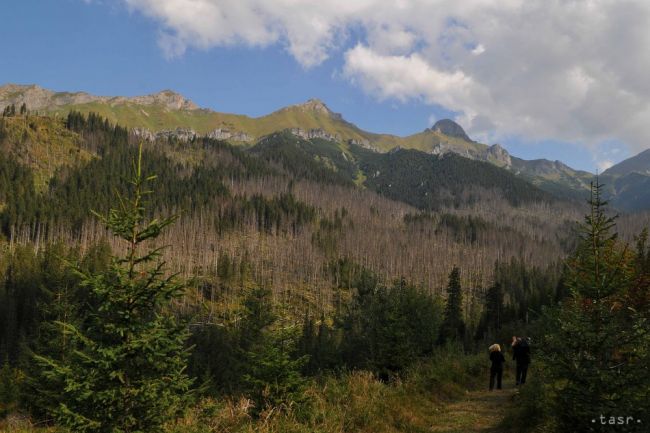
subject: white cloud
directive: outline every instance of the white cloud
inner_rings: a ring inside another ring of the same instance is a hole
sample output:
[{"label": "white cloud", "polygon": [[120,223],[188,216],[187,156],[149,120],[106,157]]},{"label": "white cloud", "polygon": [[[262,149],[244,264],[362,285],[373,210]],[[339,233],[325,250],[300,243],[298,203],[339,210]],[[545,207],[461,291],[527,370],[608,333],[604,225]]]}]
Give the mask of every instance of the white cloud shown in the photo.
[{"label": "white cloud", "polygon": [[650,2],[645,0],[319,0],[121,0],[130,8],[157,20],[161,26],[160,45],[169,57],[182,55],[188,47],[200,49],[232,45],[257,46],[281,45],[304,67],[315,67],[334,54],[344,59],[342,75],[379,99],[402,101],[420,100],[461,113],[459,119],[473,135],[494,137],[520,135],[531,140],[554,139],[580,142],[592,147],[607,140],[620,140],[637,151],[650,144],[650,41]]},{"label": "white cloud", "polygon": [[610,160],[603,160],[601,161],[597,161],[597,166],[599,173],[602,173],[603,172],[614,165],[614,162]]},{"label": "white cloud", "polygon": [[460,108],[456,98],[460,93],[468,91],[473,86],[472,79],[460,71],[449,72],[437,69],[433,67],[417,53],[407,56],[400,56],[381,55],[367,47],[360,44],[346,52],[345,59],[344,76],[356,82],[369,93],[376,95],[381,99],[393,98],[402,101],[421,98],[430,103],[436,103],[452,109]]},{"label": "white cloud", "polygon": [[477,55],[479,55],[485,52],[485,47],[481,44],[477,44],[476,47],[471,50],[472,54]]}]

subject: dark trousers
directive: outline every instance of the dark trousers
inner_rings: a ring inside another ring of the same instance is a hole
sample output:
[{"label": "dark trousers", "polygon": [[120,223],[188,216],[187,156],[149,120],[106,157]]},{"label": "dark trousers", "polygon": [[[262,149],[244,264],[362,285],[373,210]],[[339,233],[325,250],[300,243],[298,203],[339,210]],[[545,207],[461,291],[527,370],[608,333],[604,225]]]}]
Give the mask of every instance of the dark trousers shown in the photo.
[{"label": "dark trousers", "polygon": [[516,385],[525,384],[526,380],[528,367],[528,363],[517,363],[516,368]]},{"label": "dark trousers", "polygon": [[503,369],[491,369],[490,374],[490,383],[489,388],[491,391],[494,387],[495,381],[495,377],[496,379],[496,383],[497,389],[502,389],[502,381]]}]

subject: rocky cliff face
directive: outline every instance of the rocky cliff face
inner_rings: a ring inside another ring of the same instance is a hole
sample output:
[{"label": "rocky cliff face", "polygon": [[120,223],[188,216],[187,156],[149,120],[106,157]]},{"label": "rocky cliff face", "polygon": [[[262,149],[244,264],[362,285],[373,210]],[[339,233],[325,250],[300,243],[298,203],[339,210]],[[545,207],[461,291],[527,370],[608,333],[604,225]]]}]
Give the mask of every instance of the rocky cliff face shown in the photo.
[{"label": "rocky cliff face", "polygon": [[453,153],[470,159],[477,159],[481,160],[484,159],[481,154],[474,152],[469,149],[459,149],[451,146],[444,143],[436,143],[432,145],[430,153],[434,155],[442,156],[449,153]]},{"label": "rocky cliff face", "polygon": [[294,135],[306,140],[317,138],[329,141],[340,141],[340,137],[337,135],[333,135],[320,128],[312,129],[308,130],[304,130],[300,128],[291,128],[289,131]]},{"label": "rocky cliff face", "polygon": [[56,92],[42,88],[36,85],[23,85],[10,84],[0,87],[0,109],[12,104],[19,106],[25,103],[30,110],[50,109],[59,106],[83,104],[95,102],[101,102],[116,105],[122,104],[151,105],[160,105],[170,110],[195,110],[200,108],[190,100],[175,92],[168,90],[153,94],[133,97],[113,97],[97,96],[82,92]]},{"label": "rocky cliff face", "polygon": [[443,119],[436,122],[431,129],[431,130],[448,136],[462,139],[469,142],[473,142],[472,141],[461,126],[452,120],[448,119]]},{"label": "rocky cliff face", "polygon": [[318,99],[313,98],[303,103],[289,106],[281,109],[280,111],[293,111],[295,110],[314,113],[322,115],[326,115],[334,119],[342,120],[342,115],[334,112],[330,110],[325,103]]},{"label": "rocky cliff face", "polygon": [[[171,130],[170,129],[153,132],[145,128],[134,128],[130,131],[133,135],[144,140],[150,141],[154,141],[158,139],[176,139],[182,141],[188,141],[203,136],[190,128],[179,128],[181,127]],[[208,138],[220,140],[227,140],[245,142],[253,141],[253,137],[243,132],[235,131],[231,131],[227,129],[218,128],[205,135]]]},{"label": "rocky cliff face", "polygon": [[487,148],[485,156],[485,160],[493,163],[498,166],[509,168],[512,166],[512,160],[510,154],[503,147],[498,144],[495,144]]}]

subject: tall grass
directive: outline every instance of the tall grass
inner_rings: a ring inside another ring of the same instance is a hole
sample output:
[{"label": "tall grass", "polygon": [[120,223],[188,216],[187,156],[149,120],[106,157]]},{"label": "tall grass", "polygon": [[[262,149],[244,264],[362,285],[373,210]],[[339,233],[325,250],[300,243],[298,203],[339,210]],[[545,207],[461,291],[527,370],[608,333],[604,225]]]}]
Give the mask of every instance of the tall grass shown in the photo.
[{"label": "tall grass", "polygon": [[[459,398],[471,389],[485,385],[488,375],[486,355],[466,355],[458,348],[448,347],[439,349],[431,356],[416,362],[400,377],[385,383],[367,371],[355,371],[312,379],[305,392],[306,403],[285,405],[268,409],[255,417],[251,400],[244,397],[234,397],[219,399],[203,398],[180,419],[166,427],[166,433],[214,433],[218,432],[247,433],[326,433],[365,432],[369,433],[428,432],[436,424],[445,403]],[[68,433],[52,428],[40,428],[33,426],[24,418],[15,418],[9,423],[0,424],[0,432],[15,433]]]},{"label": "tall grass", "polygon": [[316,433],[361,432],[385,433],[430,431],[431,426],[435,424],[444,403],[462,396],[468,390],[482,384],[487,376],[485,355],[465,355],[456,350],[447,348],[439,350],[432,356],[413,365],[402,378],[387,383],[379,380],[370,373],[362,371],[352,372],[313,381],[306,391],[307,403],[300,406],[291,405],[269,409],[256,418],[251,417],[251,404],[246,398],[221,400],[204,399],[183,418],[168,429],[170,433],[254,432],[265,433]]}]

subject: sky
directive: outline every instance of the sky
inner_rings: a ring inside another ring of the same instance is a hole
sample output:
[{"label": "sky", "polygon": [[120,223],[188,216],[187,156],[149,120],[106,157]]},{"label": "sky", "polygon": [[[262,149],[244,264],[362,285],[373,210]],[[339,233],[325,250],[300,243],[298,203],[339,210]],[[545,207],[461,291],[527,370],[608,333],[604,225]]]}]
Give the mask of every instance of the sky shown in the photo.
[{"label": "sky", "polygon": [[542,158],[562,161],[577,168],[596,172],[650,147],[650,2],[644,0],[7,0],[0,0],[0,36],[4,44],[0,56],[0,83],[35,84],[58,91],[86,91],[93,94],[135,96],[172,88],[202,106],[213,110],[259,116],[315,96],[364,130],[405,135],[421,131],[440,118],[452,118],[462,125],[472,138],[489,144],[500,143],[514,155],[527,159]]}]

